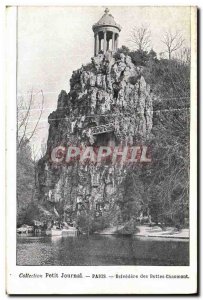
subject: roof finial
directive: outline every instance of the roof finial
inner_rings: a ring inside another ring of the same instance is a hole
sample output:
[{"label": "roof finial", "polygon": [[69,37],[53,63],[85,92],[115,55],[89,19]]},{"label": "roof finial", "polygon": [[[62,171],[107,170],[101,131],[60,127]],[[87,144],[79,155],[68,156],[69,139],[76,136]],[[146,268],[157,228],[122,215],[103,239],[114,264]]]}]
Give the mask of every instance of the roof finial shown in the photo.
[{"label": "roof finial", "polygon": [[109,9],[107,7],[104,12],[106,13],[104,14],[108,14],[109,13]]}]

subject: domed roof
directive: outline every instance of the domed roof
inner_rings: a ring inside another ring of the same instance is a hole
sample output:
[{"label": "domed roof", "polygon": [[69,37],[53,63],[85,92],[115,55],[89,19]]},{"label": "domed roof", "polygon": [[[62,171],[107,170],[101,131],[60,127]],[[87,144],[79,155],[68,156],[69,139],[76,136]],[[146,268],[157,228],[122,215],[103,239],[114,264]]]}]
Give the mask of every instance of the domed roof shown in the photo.
[{"label": "domed roof", "polygon": [[98,27],[106,26],[110,26],[118,28],[119,32],[121,30],[121,26],[115,22],[114,18],[110,13],[109,15],[109,10],[107,7],[104,12],[105,12],[105,13],[98,22],[94,24],[92,28],[93,28],[93,30]]}]

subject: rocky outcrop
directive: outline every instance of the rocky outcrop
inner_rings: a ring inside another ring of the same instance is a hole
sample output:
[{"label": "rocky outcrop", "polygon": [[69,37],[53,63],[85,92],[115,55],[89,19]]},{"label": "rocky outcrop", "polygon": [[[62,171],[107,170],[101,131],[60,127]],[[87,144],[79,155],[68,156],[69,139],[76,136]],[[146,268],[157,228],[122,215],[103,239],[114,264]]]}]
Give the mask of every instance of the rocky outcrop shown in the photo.
[{"label": "rocky outcrop", "polygon": [[70,92],[61,91],[56,111],[52,112],[48,119],[50,125],[47,146],[47,153],[38,163],[38,179],[39,201],[46,204],[47,201],[53,203],[54,207],[70,221],[76,220],[82,216],[87,219],[103,218],[107,225],[114,225],[122,221],[122,204],[125,200],[125,182],[128,171],[127,167],[123,165],[113,165],[108,163],[103,165],[91,164],[81,164],[78,160],[71,164],[56,164],[51,161],[51,153],[56,146],[68,146],[73,145],[82,147],[89,145],[95,146],[118,145],[138,145],[147,144],[150,140],[150,135],[152,127],[152,119],[153,111],[149,85],[147,85],[142,74],[142,68],[134,65],[130,57],[120,53],[119,59],[115,59],[109,52],[104,55],[100,54],[93,58],[91,63],[73,72],[70,82]]}]

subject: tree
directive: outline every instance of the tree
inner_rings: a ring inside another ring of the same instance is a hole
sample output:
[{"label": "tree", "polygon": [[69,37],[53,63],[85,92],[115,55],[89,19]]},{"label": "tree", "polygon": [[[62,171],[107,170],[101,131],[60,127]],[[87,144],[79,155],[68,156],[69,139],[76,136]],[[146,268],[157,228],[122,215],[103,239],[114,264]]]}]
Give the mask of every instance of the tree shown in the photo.
[{"label": "tree", "polygon": [[184,47],[179,50],[181,51],[177,51],[176,56],[175,54],[175,59],[180,63],[188,65],[190,64],[191,56],[191,52],[190,48],[186,47]]},{"label": "tree", "polygon": [[149,47],[151,42],[151,33],[148,27],[144,25],[140,26],[142,27],[137,27],[137,26],[133,28],[131,32],[129,41],[135,46],[136,50],[142,51],[146,51]]},{"label": "tree", "polygon": [[[43,112],[44,102],[44,97],[42,89],[40,92],[36,93],[35,96],[39,93],[41,94],[41,104],[39,109],[33,109],[34,97],[33,91],[30,92],[30,95],[28,101],[24,100],[23,96],[18,100],[17,105],[17,149],[19,150],[23,142],[26,140],[26,143],[30,141],[36,132],[38,127],[39,122],[41,118]],[[36,116],[36,121],[32,122],[29,118],[33,115],[33,111],[39,111],[37,118]],[[30,123],[32,123],[32,128],[29,127]]]},{"label": "tree", "polygon": [[[35,134],[37,130],[39,122],[41,118],[43,110],[44,100],[43,92],[40,90],[41,98],[41,103],[39,109],[33,109],[34,99],[33,90],[27,102],[22,98],[18,99],[17,108],[17,222],[19,226],[25,222],[27,223],[31,223],[30,216],[34,217],[29,212],[30,205],[34,205],[36,186],[36,169],[38,152],[35,148],[30,146],[30,141]],[[31,118],[32,116],[36,117],[36,121],[32,122]]]},{"label": "tree", "polygon": [[[174,60],[162,60],[152,68],[152,75],[149,79],[157,78],[153,89],[158,97],[153,104],[153,125],[151,146],[153,150],[153,160],[151,166],[151,175],[146,183],[149,190],[150,200],[149,206],[153,221],[167,224],[180,225],[187,225],[188,220],[189,194],[189,142],[190,106],[190,69],[189,65],[182,64]],[[146,175],[144,179],[146,182]]]},{"label": "tree", "polygon": [[161,42],[165,45],[169,60],[171,60],[172,56],[173,53],[178,50],[183,46],[184,40],[184,39],[181,32],[179,31],[174,32],[174,33],[169,30],[170,31],[165,32],[163,36]]},{"label": "tree", "polygon": [[140,179],[140,175],[141,171],[139,166],[137,166],[133,171],[128,173],[125,178],[124,181],[124,187],[123,200],[121,204],[122,206],[122,213],[123,221],[128,221],[132,219],[132,217],[138,217],[140,212],[145,205],[144,200],[143,193],[144,195],[143,185]]},{"label": "tree", "polygon": [[157,60],[157,55],[156,53],[152,48],[149,53],[147,51],[139,50],[134,50],[132,51],[128,48],[124,46],[122,46],[122,47],[118,49],[116,53],[115,52],[114,57],[117,61],[118,60],[120,59],[120,55],[122,52],[125,56],[127,55],[131,57],[132,61],[132,63],[138,66],[146,66],[148,62],[148,61],[152,61]]},{"label": "tree", "polygon": [[17,223],[22,225],[25,221],[26,216],[28,207],[31,202],[32,202],[33,198],[35,185],[34,172],[34,165],[32,159],[32,153],[31,148],[28,141],[24,140],[17,152]]}]

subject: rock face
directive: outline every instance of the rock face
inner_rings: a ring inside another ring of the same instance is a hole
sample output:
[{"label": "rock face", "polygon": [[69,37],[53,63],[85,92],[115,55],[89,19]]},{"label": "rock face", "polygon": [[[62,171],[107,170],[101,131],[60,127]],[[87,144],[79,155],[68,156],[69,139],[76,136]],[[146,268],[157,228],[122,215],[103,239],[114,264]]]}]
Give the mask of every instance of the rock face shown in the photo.
[{"label": "rock face", "polygon": [[59,164],[53,163],[51,156],[53,149],[59,146],[67,147],[71,145],[82,147],[89,146],[141,145],[146,144],[150,141],[150,134],[152,127],[152,120],[153,110],[150,89],[142,75],[142,68],[136,66],[131,62],[131,58],[122,54],[116,59],[109,53],[101,54],[93,58],[91,63],[73,72],[70,82],[70,92],[61,91],[56,111],[52,112],[48,119],[50,125],[47,146],[47,153],[38,163],[38,192],[40,204],[50,202],[67,221],[76,221],[81,218],[94,220],[100,218],[104,219],[105,226],[112,226],[122,221],[122,203],[125,199],[125,184],[129,170],[125,165],[108,163],[100,165],[92,163],[82,165],[78,160],[69,164],[65,163]]}]

